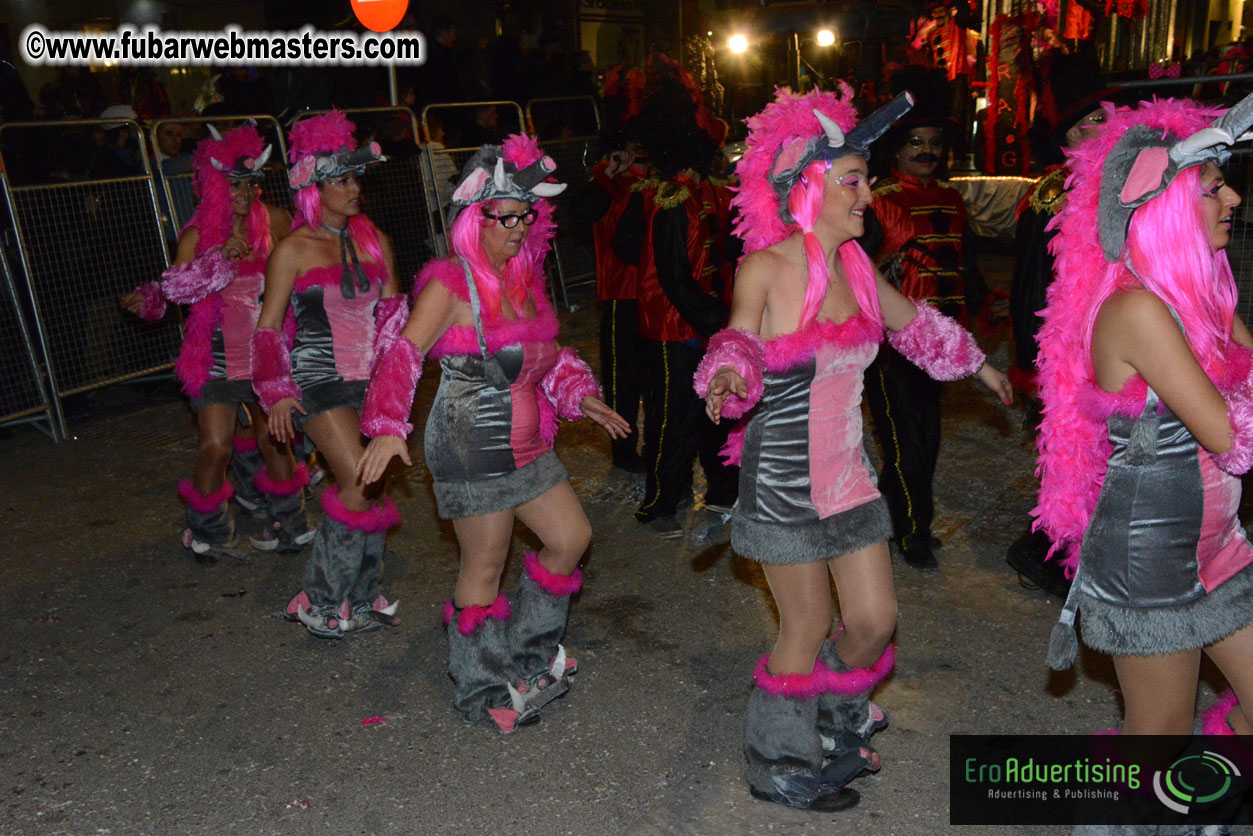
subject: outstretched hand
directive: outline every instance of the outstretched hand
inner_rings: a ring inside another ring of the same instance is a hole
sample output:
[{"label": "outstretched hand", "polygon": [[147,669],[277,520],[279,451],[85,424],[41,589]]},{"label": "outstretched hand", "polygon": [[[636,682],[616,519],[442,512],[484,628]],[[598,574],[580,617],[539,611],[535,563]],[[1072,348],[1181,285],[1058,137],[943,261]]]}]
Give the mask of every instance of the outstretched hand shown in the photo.
[{"label": "outstretched hand", "polygon": [[307,414],[306,410],[296,399],[288,397],[280,400],[273,406],[269,414],[267,422],[270,433],[277,442],[284,443],[291,441],[295,434],[294,427],[290,410],[295,409],[303,415]]},{"label": "outstretched hand", "polygon": [[395,435],[382,435],[371,439],[356,466],[356,473],[359,481],[364,484],[372,484],[382,478],[392,458],[398,456],[408,466],[412,465],[411,457],[405,440]]},{"label": "outstretched hand", "polygon": [[629,422],[613,410],[599,398],[588,396],[581,401],[580,408],[584,415],[604,428],[611,438],[623,439],[628,437],[630,430]]},{"label": "outstretched hand", "polygon": [[727,397],[732,394],[742,398],[747,398],[747,385],[743,378],[729,366],[724,366],[715,374],[708,387],[706,398],[706,413],[714,424],[719,424],[722,406]]},{"label": "outstretched hand", "polygon": [[976,374],[977,378],[1000,399],[1006,405],[1013,403],[1013,390],[1008,378],[1005,373],[985,362]]},{"label": "outstretched hand", "polygon": [[144,305],[144,299],[139,293],[131,292],[122,295],[120,299],[120,304],[122,308],[136,315],[141,315]]}]

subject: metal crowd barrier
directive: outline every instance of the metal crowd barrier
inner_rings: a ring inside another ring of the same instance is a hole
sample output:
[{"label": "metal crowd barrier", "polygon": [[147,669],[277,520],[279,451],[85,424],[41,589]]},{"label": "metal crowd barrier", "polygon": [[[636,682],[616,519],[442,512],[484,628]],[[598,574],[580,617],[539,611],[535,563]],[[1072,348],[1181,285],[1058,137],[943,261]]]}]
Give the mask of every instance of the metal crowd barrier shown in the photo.
[{"label": "metal crowd barrier", "polygon": [[2,247],[0,247],[0,266],[5,282],[5,293],[0,299],[0,424],[29,423],[46,433],[55,441],[65,436],[64,420],[58,403],[49,398],[45,382],[44,362],[32,338],[22,310],[22,300],[26,294],[19,294],[15,277]]},{"label": "metal crowd barrier", "polygon": [[[180,342],[178,317],[170,315],[155,323],[146,323],[119,307],[119,297],[143,283],[156,280],[169,263],[161,223],[155,182],[139,124],[129,119],[0,124],[0,149],[9,147],[3,140],[12,132],[33,129],[64,135],[76,131],[78,140],[92,136],[100,127],[123,125],[134,133],[142,173],[133,176],[13,185],[10,179],[11,168],[0,150],[0,177],[16,234],[20,262],[25,274],[34,329],[47,360],[48,385],[54,399],[171,369]],[[103,143],[96,148],[97,159],[107,159],[111,151]]]},{"label": "metal crowd barrier", "polygon": [[591,226],[572,216],[570,208],[589,179],[592,168],[598,158],[597,146],[599,141],[600,117],[594,99],[589,96],[532,99],[526,106],[527,121],[537,133],[541,146],[557,164],[558,179],[568,184],[568,188],[555,198],[557,230],[552,244],[557,288],[560,292],[562,304],[569,308],[568,289],[596,282],[596,265]]},{"label": "metal crowd barrier", "polygon": [[178,233],[189,220],[197,205],[193,190],[192,160],[190,154],[167,157],[160,149],[157,139],[160,130],[167,125],[195,125],[204,136],[208,135],[204,126],[212,124],[221,134],[249,120],[255,121],[259,134],[273,149],[261,183],[263,199],[268,203],[291,212],[293,208],[293,195],[287,181],[286,162],[286,139],[277,119],[264,115],[173,118],[154,121],[148,129],[160,184],[158,199],[167,240],[173,254]]}]

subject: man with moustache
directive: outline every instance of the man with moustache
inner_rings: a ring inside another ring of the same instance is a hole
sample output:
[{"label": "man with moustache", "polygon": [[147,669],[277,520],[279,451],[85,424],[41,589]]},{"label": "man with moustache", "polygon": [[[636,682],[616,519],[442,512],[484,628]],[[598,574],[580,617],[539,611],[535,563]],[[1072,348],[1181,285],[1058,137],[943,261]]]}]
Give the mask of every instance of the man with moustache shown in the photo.
[{"label": "man with moustache", "polygon": [[[909,299],[926,301],[965,324],[968,310],[976,312],[987,288],[972,269],[964,242],[968,231],[967,211],[961,193],[944,178],[948,150],[943,116],[923,112],[892,130],[876,146],[871,164],[889,169],[888,176],[876,183],[863,244],[892,283]],[[931,530],[933,512],[932,484],[940,441],[939,403],[942,386],[885,344],[865,375],[865,395],[873,417],[884,460],[878,486],[888,504],[895,531],[894,539],[907,563],[922,570],[938,567]]]}]

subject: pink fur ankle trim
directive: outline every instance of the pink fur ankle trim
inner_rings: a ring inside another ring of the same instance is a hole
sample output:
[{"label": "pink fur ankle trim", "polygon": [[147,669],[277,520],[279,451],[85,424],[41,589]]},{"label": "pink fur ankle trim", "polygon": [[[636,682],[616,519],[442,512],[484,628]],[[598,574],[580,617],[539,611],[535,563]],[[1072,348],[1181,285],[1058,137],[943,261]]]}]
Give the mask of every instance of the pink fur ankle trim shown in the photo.
[{"label": "pink fur ankle trim", "polygon": [[713,335],[694,375],[693,381],[695,390],[699,397],[706,398],[711,381],[723,367],[729,367],[746,382],[746,396],[742,398],[734,393],[729,393],[723,402],[721,414],[724,418],[740,418],[760,400],[764,390],[762,371],[765,366],[765,344],[759,335],[747,330],[731,328],[724,328]]},{"label": "pink fur ankle trim", "polygon": [[300,400],[301,390],[293,381],[288,343],[285,335],[274,328],[257,328],[250,337],[251,367],[251,377],[254,390],[263,409],[268,413],[277,402],[288,397]]},{"label": "pink fur ankle trim", "polygon": [[465,607],[458,612],[454,602],[450,599],[445,602],[443,613],[443,622],[446,627],[452,620],[456,615],[458,631],[463,635],[468,636],[472,634],[482,626],[489,617],[502,622],[510,617],[510,604],[508,598],[502,594],[498,596],[490,606],[472,605]]},{"label": "pink fur ankle trim", "polygon": [[397,336],[380,357],[376,357],[362,411],[360,427],[363,434],[372,438],[384,435],[392,435],[407,439],[414,427],[408,420],[412,411],[416,389],[423,370],[423,354],[408,338]]},{"label": "pink fur ankle trim", "polygon": [[161,318],[166,310],[166,301],[162,293],[161,286],[159,282],[151,282],[138,286],[133,292],[142,299],[141,311],[137,314],[146,321],[154,321]]},{"label": "pink fur ankle trim", "polygon": [[1227,720],[1228,713],[1239,704],[1237,697],[1231,688],[1223,693],[1215,704],[1204,712],[1202,720],[1202,734],[1209,735],[1234,735],[1234,731]]},{"label": "pink fur ankle trim", "polygon": [[535,552],[527,552],[524,559],[524,570],[528,577],[547,593],[553,596],[570,596],[580,591],[582,583],[582,572],[577,569],[569,575],[564,575],[552,572],[542,565]]},{"label": "pink fur ankle trim", "polygon": [[826,682],[826,691],[843,694],[857,694],[869,691],[880,683],[894,667],[894,645],[889,644],[875,663],[868,668],[853,669],[845,672],[837,672],[823,666],[823,671]]},{"label": "pink fur ankle trim", "polygon": [[813,699],[828,690],[825,670],[816,666],[811,674],[770,674],[767,667],[770,656],[766,654],[760,658],[753,672],[753,680],[758,687],[775,697],[799,699]]},{"label": "pink fur ankle trim", "polygon": [[236,436],[233,443],[235,451],[241,453],[248,453],[259,449],[258,440],[254,437],[244,437]]},{"label": "pink fur ankle trim", "polygon": [[178,494],[192,510],[202,513],[210,513],[217,510],[234,495],[233,485],[228,481],[224,481],[222,488],[210,495],[203,495],[195,488],[193,483],[189,478],[180,482],[178,486]]},{"label": "pink fur ankle trim", "polygon": [[1253,387],[1245,385],[1227,395],[1228,416],[1232,431],[1232,445],[1226,452],[1213,456],[1214,463],[1228,473],[1238,476],[1248,472],[1253,465]]},{"label": "pink fur ankle trim", "polygon": [[267,468],[263,466],[254,478],[254,486],[263,493],[276,496],[288,496],[293,495],[308,485],[310,480],[306,462],[297,462],[294,468],[294,476],[290,479],[281,481],[270,478]]},{"label": "pink fur ankle trim", "polygon": [[334,519],[350,528],[370,533],[384,532],[400,522],[400,514],[390,497],[383,496],[373,508],[362,511],[347,508],[339,498],[339,485],[333,485],[323,493],[321,501],[324,512]]},{"label": "pink fur ankle trim", "polygon": [[975,374],[985,362],[985,356],[976,343],[972,335],[958,323],[924,302],[915,302],[917,314],[903,330],[888,333],[888,341],[896,350],[935,380],[954,381]]},{"label": "pink fur ankle trim", "polygon": [[577,420],[584,417],[581,407],[582,400],[587,397],[602,398],[602,391],[590,368],[578,355],[573,348],[565,347],[560,350],[554,364],[541,380],[540,389],[544,396],[554,407],[558,416],[567,421]]},{"label": "pink fur ankle trim", "polygon": [[161,290],[165,298],[178,304],[189,304],[197,302],[212,293],[222,290],[236,278],[238,267],[236,263],[222,255],[220,248],[211,248],[190,262],[171,266],[162,275]]}]

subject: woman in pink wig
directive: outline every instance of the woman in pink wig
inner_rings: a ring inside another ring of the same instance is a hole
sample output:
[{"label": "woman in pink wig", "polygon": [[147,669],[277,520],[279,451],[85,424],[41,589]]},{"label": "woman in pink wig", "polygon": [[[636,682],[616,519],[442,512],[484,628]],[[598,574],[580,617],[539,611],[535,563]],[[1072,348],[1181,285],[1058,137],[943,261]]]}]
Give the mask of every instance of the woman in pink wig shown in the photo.
[{"label": "woman in pink wig", "polygon": [[[732,514],[732,545],[736,552],[761,562],[781,619],[775,648],[757,663],[747,714],[745,750],[751,794],[787,806],[827,811],[853,806],[860,797],[846,783],[880,764],[868,738],[887,723],[886,715],[868,696],[892,667],[896,604],[887,542],[893,531],[862,446],[861,376],[885,336],[899,352],[937,379],[954,380],[974,374],[1008,403],[1012,395],[1005,375],[989,366],[969,333],[925,304],[908,301],[879,275],[855,239],[864,233],[863,213],[871,200],[866,148],[913,104],[907,93],[859,123],[846,85],[839,92],[794,96],[785,89],[759,114],[749,119],[748,148],[738,167],[741,187],[733,202],[740,212],[738,229],[748,254],[739,266],[729,327],[714,335],[694,379],[713,421],[753,414],[729,446],[742,446],[739,498]],[[831,578],[837,587],[842,624],[832,637]]]},{"label": "woman in pink wig", "polygon": [[402,327],[406,312],[403,296],[397,295],[391,242],[363,213],[358,178],[368,164],[384,160],[376,143],[356,149],[352,124],[339,110],[298,122],[291,130],[289,183],[296,192],[297,217],[291,234],[276,247],[267,265],[263,308],[251,345],[252,383],[268,416],[269,431],[280,441],[290,441],[296,428],[304,431],[330,466],[337,482],[322,494],[323,514],[304,573],[302,589],[287,606],[288,616],[305,624],[311,634],[328,639],[397,623],[394,607],[379,592],[386,530],[400,521],[392,500],[378,497],[380,486],[359,483],[354,468],[364,449],[357,427],[372,360],[384,337]]},{"label": "woman in pink wig", "polygon": [[[292,221],[285,211],[262,202],[258,182],[271,152],[251,123],[220,134],[210,126],[211,136],[196,146],[192,180],[200,203],[179,237],[174,263],[160,281],[144,285],[122,298],[122,305],[148,321],[165,314],[167,301],[191,306],[175,370],[196,414],[201,443],[192,479],[182,481],[177,490],[186,503],[187,527],[182,541],[199,560],[210,562],[223,554],[243,558],[234,548],[234,521],[227,503],[235,491],[224,475],[233,454],[236,417],[240,404],[246,405],[257,427],[265,422],[250,383],[249,340],[258,318],[266,260],[276,241],[286,235]],[[305,463],[293,466],[292,454],[264,432],[253,441],[264,463],[253,481],[263,496],[270,524],[264,536],[253,539],[253,546],[264,550],[297,551],[314,537],[304,512],[303,488],[310,481]]]},{"label": "woman in pink wig", "polygon": [[[501,146],[483,145],[467,163],[451,200],[451,258],[429,263],[417,277],[413,310],[402,334],[392,343],[373,371],[360,429],[373,438],[358,468],[365,483],[379,479],[393,456],[411,464],[405,440],[413,428],[408,420],[424,356],[440,359],[441,383],[425,427],[425,458],[431,471],[439,517],[452,520],[461,550],[461,567],[454,594],[445,607],[455,707],[471,722],[492,721],[503,734],[539,718],[538,710],[566,692],[577,667],[561,646],[572,596],[581,588],[578,564],[590,542],[591,528],[553,448],[558,419],[592,418],[614,438],[626,437],[628,423],[602,402],[599,384],[573,350],[556,345],[558,323],[546,289],[543,265],[554,231],[552,198],[566,185],[548,181],[556,166],[530,137],[514,134]],[[499,592],[515,521],[520,520],[542,540],[542,550],[525,554],[523,577],[511,598]]]},{"label": "woman in pink wig", "polygon": [[1235,312],[1237,290],[1224,248],[1230,240],[1232,213],[1241,201],[1219,170],[1235,140],[1253,124],[1252,96],[1224,114],[1189,100],[1156,100],[1132,109],[1107,106],[1106,124],[1093,138],[1069,151],[1070,189],[1051,248],[1058,266],[1040,334],[1040,392],[1045,405],[1040,440],[1041,493],[1035,514],[1074,579],[1063,615],[1050,643],[1049,663],[1059,669],[1070,667],[1077,651],[1074,619],[1079,615],[1086,645],[1112,657],[1125,704],[1124,734],[1188,734],[1193,730],[1199,662],[1203,650],[1216,663],[1235,690],[1207,717],[1206,732],[1253,733],[1243,702],[1253,699],[1253,551],[1236,517],[1243,475],[1253,462],[1253,390],[1250,386],[1250,333]]}]

